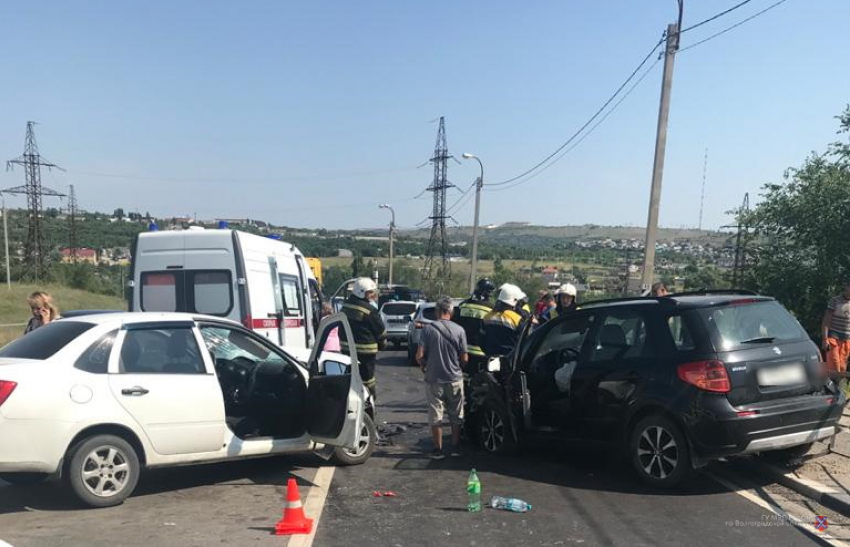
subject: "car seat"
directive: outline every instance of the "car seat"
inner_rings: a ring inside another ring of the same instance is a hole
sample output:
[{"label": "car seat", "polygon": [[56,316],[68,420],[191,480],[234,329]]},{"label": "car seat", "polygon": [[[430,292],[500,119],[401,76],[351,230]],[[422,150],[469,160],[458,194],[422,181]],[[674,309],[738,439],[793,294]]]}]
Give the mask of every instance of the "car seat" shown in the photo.
[{"label": "car seat", "polygon": [[201,373],[200,366],[198,361],[200,357],[191,350],[188,337],[192,335],[191,331],[187,330],[177,330],[172,333],[168,340],[166,351],[167,362],[163,368],[163,372],[183,374]]},{"label": "car seat", "polygon": [[622,327],[617,324],[607,324],[602,326],[600,331],[598,343],[593,361],[601,361],[619,358],[629,347],[627,343],[625,334]]},{"label": "car seat", "polygon": [[132,335],[132,333],[128,333],[123,342],[120,354],[119,371],[126,373],[144,372],[139,369],[138,363],[142,353],[141,347],[137,340]]}]

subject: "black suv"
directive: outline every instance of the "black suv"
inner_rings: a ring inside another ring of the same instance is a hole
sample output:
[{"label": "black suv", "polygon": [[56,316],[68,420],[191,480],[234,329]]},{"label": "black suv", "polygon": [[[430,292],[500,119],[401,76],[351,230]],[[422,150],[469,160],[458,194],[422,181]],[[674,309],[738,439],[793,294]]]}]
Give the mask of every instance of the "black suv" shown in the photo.
[{"label": "black suv", "polygon": [[593,302],[534,329],[527,325],[513,354],[501,358],[499,371],[478,373],[471,379],[468,392],[469,428],[483,447],[490,452],[509,452],[531,434],[616,442],[623,447],[639,476],[653,486],[670,487],[680,482],[692,469],[705,465],[709,460],[730,455],[782,450],[789,454],[805,452],[813,442],[834,435],[846,398],[827,376],[819,351],[795,318],[775,299],[748,293],[719,291]]}]

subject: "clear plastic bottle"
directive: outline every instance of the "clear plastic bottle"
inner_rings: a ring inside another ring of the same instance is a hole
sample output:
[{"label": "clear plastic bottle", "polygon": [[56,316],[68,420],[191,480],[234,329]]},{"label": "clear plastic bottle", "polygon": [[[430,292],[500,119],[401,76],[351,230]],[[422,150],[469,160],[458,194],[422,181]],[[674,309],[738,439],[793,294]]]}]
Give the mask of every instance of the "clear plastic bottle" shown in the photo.
[{"label": "clear plastic bottle", "polygon": [[506,498],[499,496],[493,496],[490,501],[490,506],[495,509],[500,509],[520,513],[526,512],[532,509],[532,505],[522,500],[514,498]]},{"label": "clear plastic bottle", "polygon": [[481,501],[481,484],[475,469],[473,468],[470,473],[467,484],[468,500],[468,512],[480,512],[482,508]]}]

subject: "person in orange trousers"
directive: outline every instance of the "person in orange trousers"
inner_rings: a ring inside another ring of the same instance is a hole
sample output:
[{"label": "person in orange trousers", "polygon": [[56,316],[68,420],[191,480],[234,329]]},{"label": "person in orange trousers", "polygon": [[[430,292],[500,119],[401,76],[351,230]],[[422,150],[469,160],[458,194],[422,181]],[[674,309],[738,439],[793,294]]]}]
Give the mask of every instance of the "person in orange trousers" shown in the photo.
[{"label": "person in orange trousers", "polygon": [[831,376],[840,377],[842,381],[846,381],[847,362],[850,357],[850,283],[846,283],[842,293],[832,298],[829,302],[821,324],[823,347],[826,357],[827,367]]}]

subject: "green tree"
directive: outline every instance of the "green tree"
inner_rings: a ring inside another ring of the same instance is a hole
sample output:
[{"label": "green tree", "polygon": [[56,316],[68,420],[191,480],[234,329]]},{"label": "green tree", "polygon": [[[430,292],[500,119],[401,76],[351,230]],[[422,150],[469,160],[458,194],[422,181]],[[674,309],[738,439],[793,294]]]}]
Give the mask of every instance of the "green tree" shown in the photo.
[{"label": "green tree", "polygon": [[363,256],[358,252],[354,257],[351,265],[351,269],[352,277],[358,277],[367,275],[367,269],[365,264],[363,260]]},{"label": "green tree", "polygon": [[[738,220],[751,229],[751,243],[748,255],[752,257],[745,282],[749,287],[776,297],[795,314],[810,334],[817,335],[819,322],[829,297],[850,280],[850,255],[847,251],[846,240],[850,225],[850,141],[832,143],[824,154],[813,153],[800,168],[791,168],[785,174],[785,183],[764,185],[763,200],[749,213],[738,211]],[[839,134],[846,136],[850,133],[850,106],[841,114]]]}]

